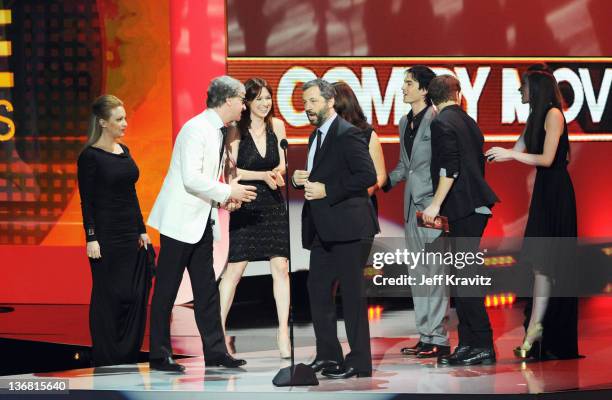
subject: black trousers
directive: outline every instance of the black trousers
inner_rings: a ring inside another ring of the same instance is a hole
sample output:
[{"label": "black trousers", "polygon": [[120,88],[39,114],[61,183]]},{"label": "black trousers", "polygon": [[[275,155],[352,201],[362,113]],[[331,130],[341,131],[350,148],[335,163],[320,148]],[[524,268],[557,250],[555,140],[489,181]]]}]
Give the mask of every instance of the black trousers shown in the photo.
[{"label": "black trousers", "polygon": [[[458,327],[459,345],[465,345],[473,347],[493,347],[493,338],[489,318],[484,305],[484,291],[482,287],[476,286],[458,287],[453,289],[456,310],[459,322]],[[475,213],[464,218],[449,223],[450,235],[450,244],[452,252],[478,252],[482,235],[489,219],[488,215]],[[462,269],[452,268],[450,273],[460,277],[473,277],[477,274],[482,275],[482,267],[466,266]]]},{"label": "black trousers", "polygon": [[196,244],[189,244],[161,235],[161,247],[159,256],[154,294],[152,299],[150,329],[150,359],[156,359],[172,355],[172,349],[170,339],[170,319],[172,310],[185,268],[189,271],[194,298],[194,310],[196,322],[200,335],[203,341],[204,355],[206,359],[215,359],[226,353],[226,349],[221,322],[219,293],[213,267],[213,239],[211,221],[208,221],[203,237]]},{"label": "black trousers", "polygon": [[[363,270],[366,264],[372,244],[371,238],[358,241],[327,244],[322,244],[317,236],[311,249],[309,273],[307,285],[309,294],[311,311],[316,340],[316,360],[334,360],[347,366],[356,368],[359,372],[371,372],[372,368],[369,327],[367,315],[367,303],[364,293]],[[336,307],[333,296],[333,287],[336,280],[339,281],[342,298],[343,311],[347,336],[351,351],[344,359],[342,350],[337,334],[337,324]]]}]

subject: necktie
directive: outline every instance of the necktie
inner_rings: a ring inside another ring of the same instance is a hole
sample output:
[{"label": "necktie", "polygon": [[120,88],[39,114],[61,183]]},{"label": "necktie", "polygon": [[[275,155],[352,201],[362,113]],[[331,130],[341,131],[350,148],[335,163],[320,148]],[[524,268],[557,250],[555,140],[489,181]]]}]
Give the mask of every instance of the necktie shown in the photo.
[{"label": "necktie", "polygon": [[220,128],[220,130],[222,135],[220,147],[220,155],[219,162],[220,168],[221,166],[221,161],[222,163],[224,149],[225,141],[227,135],[228,129],[228,128],[224,126]]},{"label": "necktie", "polygon": [[323,134],[321,130],[317,130],[316,147],[314,156],[313,160],[313,164],[316,162],[317,158],[320,154],[320,150],[322,143],[322,134]]}]

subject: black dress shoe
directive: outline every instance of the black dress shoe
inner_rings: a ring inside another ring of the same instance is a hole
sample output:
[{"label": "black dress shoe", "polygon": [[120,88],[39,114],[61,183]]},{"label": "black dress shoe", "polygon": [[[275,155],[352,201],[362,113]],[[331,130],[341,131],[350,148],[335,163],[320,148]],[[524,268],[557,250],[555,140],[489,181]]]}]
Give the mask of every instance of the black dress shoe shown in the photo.
[{"label": "black dress shoe", "polygon": [[150,369],[162,371],[173,372],[181,372],[181,373],[185,371],[185,367],[182,365],[177,363],[172,357],[169,356],[164,358],[158,359],[150,359],[149,364]]},{"label": "black dress shoe", "polygon": [[307,365],[312,368],[315,373],[320,371],[325,368],[329,368],[338,367],[339,363],[335,361],[331,360],[315,360],[309,364]]},{"label": "black dress shoe", "polygon": [[414,355],[418,353],[426,344],[420,341],[419,340],[416,344],[410,347],[405,347],[401,349],[401,354],[406,355]]},{"label": "black dress shoe", "polygon": [[460,346],[462,345],[456,347],[453,353],[449,355],[445,355],[438,357],[437,362],[443,365],[457,365],[461,359],[463,359],[471,350],[471,346]]},{"label": "black dress shoe", "polygon": [[420,351],[416,354],[416,358],[422,359],[429,358],[437,358],[443,356],[450,355],[450,346],[436,345],[430,345],[430,348],[425,348]]},{"label": "black dress shoe", "polygon": [[468,366],[469,365],[475,365],[479,364],[488,365],[496,363],[496,356],[495,352],[493,348],[472,348],[470,352],[466,356],[461,359],[460,364]]},{"label": "black dress shoe", "polygon": [[372,377],[372,371],[358,371],[355,367],[337,366],[335,367],[326,368],[322,371],[322,375],[332,379],[346,379],[355,376],[359,378],[362,377]]},{"label": "black dress shoe", "polygon": [[205,367],[213,367],[222,366],[228,368],[237,368],[246,364],[246,361],[243,359],[239,359],[233,358],[230,354],[226,353],[223,356],[209,360],[205,358]]}]

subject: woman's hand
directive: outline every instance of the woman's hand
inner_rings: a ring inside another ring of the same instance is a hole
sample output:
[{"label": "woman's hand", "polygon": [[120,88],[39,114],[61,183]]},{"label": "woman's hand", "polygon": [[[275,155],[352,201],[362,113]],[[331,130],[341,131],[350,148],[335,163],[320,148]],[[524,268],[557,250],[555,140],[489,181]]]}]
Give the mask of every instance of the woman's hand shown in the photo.
[{"label": "woman's hand", "polygon": [[146,250],[147,249],[147,245],[151,244],[151,241],[147,233],[142,233],[144,234],[140,234],[139,242],[139,246],[141,247],[144,246]]},{"label": "woman's hand", "polygon": [[501,162],[510,161],[514,159],[513,154],[513,150],[500,147],[493,147],[486,152],[485,155],[488,161],[493,162]]},{"label": "woman's hand", "polygon": [[266,184],[273,190],[276,190],[278,186],[277,183],[276,176],[277,176],[276,172],[272,171],[264,171],[263,174],[263,179]]},{"label": "woman's hand", "polygon": [[101,258],[101,254],[99,242],[97,241],[89,241],[91,242],[87,242],[86,247],[87,256],[93,259],[97,259]]},{"label": "woman's hand", "polygon": [[285,183],[282,172],[280,170],[276,169],[272,171],[276,174],[276,181],[277,187],[284,187],[285,185]]}]

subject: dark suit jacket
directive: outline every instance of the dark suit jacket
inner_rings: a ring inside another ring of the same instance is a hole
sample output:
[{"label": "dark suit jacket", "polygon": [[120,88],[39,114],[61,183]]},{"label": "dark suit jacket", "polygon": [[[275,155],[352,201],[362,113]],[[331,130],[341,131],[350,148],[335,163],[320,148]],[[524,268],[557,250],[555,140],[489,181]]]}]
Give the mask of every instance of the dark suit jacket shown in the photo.
[{"label": "dark suit jacket", "polygon": [[[316,234],[323,243],[344,242],[373,237],[378,230],[378,223],[366,189],[376,183],[376,172],[365,141],[359,129],[337,116],[328,131],[316,161],[313,166],[309,178],[310,182],[320,182],[325,184],[327,197],[311,201],[306,200],[302,210],[302,244],[307,250],[311,247]],[[316,135],[316,128],[310,136],[308,149],[312,145]]]},{"label": "dark suit jacket", "polygon": [[475,209],[482,206],[492,207],[499,200],[484,178],[485,170],[485,158],[483,152],[484,137],[480,129],[474,120],[466,114],[460,106],[453,105],[443,109],[431,123],[432,151],[431,173],[434,189],[438,185],[440,176],[455,177],[455,181],[440,210],[440,215],[447,216],[451,222],[474,213]]}]

